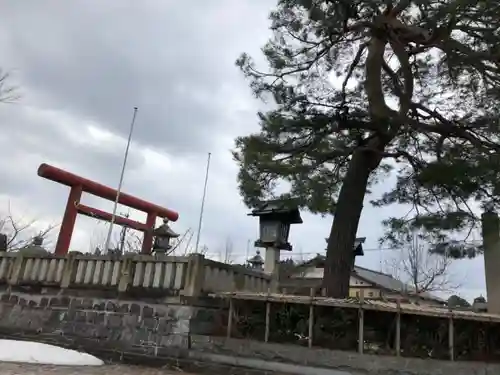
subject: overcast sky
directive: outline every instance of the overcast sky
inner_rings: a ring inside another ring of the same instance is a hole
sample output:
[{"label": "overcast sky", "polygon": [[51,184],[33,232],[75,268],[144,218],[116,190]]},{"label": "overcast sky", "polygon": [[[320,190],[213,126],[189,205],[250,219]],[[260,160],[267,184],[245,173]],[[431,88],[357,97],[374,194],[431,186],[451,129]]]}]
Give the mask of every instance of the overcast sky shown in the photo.
[{"label": "overcast sky", "polygon": [[[248,210],[240,200],[236,183],[237,170],[230,153],[234,138],[257,130],[256,110],[261,104],[253,99],[247,84],[233,62],[244,50],[259,59],[259,49],[269,36],[267,16],[275,0],[192,0],[183,2],[166,0],[71,0],[3,0],[0,16],[0,66],[10,72],[23,97],[15,104],[0,106],[0,209],[5,211],[10,201],[12,212],[20,218],[38,218],[41,225],[60,222],[69,189],[36,176],[39,163],[46,162],[110,186],[117,187],[133,106],[140,107],[122,191],[178,211],[181,217],[172,227],[180,233],[197,228],[207,155],[211,151],[212,157],[201,243],[209,248],[211,257],[218,258],[228,237],[233,243],[232,261],[242,261],[246,256],[248,242],[257,239],[257,220],[246,216]],[[324,250],[332,219],[303,213],[304,224],[292,227],[291,238],[295,257],[308,257]],[[377,240],[381,233],[380,220],[391,213],[391,209],[377,210],[366,204],[358,235],[367,238],[365,256],[356,263],[379,271],[395,253],[389,250],[378,250]],[[483,293],[484,284],[482,259],[457,263],[452,270],[463,283],[462,294],[470,298]],[[86,251],[105,238],[106,225],[87,218],[78,218],[71,249]],[[112,211],[112,203],[84,196],[83,202],[102,209]],[[143,215],[132,212],[132,217],[143,220]]]}]

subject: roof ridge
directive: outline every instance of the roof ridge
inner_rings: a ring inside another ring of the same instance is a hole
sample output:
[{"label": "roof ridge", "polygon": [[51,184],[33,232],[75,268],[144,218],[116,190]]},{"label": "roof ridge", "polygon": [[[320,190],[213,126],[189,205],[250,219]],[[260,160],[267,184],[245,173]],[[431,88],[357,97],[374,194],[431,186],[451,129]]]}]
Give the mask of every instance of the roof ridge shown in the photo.
[{"label": "roof ridge", "polygon": [[394,279],[394,277],[392,275],[371,269],[364,267],[355,265],[354,267],[357,268],[371,272],[376,273],[380,275],[386,276],[391,278]]}]

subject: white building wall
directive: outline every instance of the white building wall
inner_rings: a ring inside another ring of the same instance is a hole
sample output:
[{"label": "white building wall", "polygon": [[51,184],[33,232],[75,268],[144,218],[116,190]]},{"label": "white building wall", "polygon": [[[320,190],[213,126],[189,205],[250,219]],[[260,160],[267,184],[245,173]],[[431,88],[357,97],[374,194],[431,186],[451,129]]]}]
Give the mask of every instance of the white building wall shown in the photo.
[{"label": "white building wall", "polygon": [[[310,267],[305,270],[301,273],[292,276],[292,278],[297,278],[318,279],[322,279],[324,274],[324,269],[322,268]],[[371,285],[367,283],[356,278],[351,276],[350,281],[350,286],[368,286]]]}]

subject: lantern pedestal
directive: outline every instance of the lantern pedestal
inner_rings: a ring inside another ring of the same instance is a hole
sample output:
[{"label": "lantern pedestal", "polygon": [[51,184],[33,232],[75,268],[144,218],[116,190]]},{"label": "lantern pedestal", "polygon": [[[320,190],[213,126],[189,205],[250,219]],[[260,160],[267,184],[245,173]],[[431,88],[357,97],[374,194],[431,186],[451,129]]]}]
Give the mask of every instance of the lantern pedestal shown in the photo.
[{"label": "lantern pedestal", "polygon": [[272,274],[277,273],[280,259],[280,249],[273,247],[267,247],[265,252],[264,271],[265,273]]}]

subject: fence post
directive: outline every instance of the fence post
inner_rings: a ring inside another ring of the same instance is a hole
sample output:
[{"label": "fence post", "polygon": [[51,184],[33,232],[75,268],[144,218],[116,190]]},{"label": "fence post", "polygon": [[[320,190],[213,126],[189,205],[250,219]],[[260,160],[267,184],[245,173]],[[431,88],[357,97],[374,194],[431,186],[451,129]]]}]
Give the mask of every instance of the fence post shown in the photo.
[{"label": "fence post", "polygon": [[266,343],[269,341],[270,321],[270,309],[271,305],[269,301],[270,291],[270,289],[268,289],[267,297],[266,302],[266,306],[265,325],[265,341]]},{"label": "fence post", "polygon": [[205,257],[201,254],[195,253],[189,255],[189,259],[187,269],[187,273],[186,282],[184,290],[183,295],[192,297],[196,297],[201,295],[202,290],[205,277]]},{"label": "fence post", "polygon": [[72,281],[74,272],[76,268],[76,254],[74,253],[69,253],[69,254],[65,256],[64,265],[60,285],[61,289],[68,288]]},{"label": "fence post", "polygon": [[453,317],[451,309],[450,310],[450,315],[448,325],[448,336],[449,352],[450,360],[454,362],[454,324]]},{"label": "fence post", "polygon": [[310,292],[310,298],[311,296],[309,310],[308,333],[308,347],[311,348],[313,344],[313,338],[314,318],[314,304],[313,304],[315,296],[315,289],[311,287]]},{"label": "fence post", "polygon": [[128,287],[129,286],[133,276],[133,259],[129,257],[125,258],[122,258],[121,263],[122,261],[122,266],[120,270],[120,274],[118,282],[118,292],[120,293],[124,293],[127,291]]},{"label": "fence post", "polygon": [[400,298],[398,295],[397,302],[396,325],[395,340],[395,344],[396,356],[400,356],[401,352],[401,309]]},{"label": "fence post", "polygon": [[364,291],[365,290],[361,289],[360,297],[359,299],[358,320],[358,352],[363,355],[364,345],[364,312],[363,308],[364,298]]},{"label": "fence post", "polygon": [[232,295],[230,295],[229,300],[229,304],[228,319],[226,336],[228,340],[231,337],[233,317],[233,309],[234,311],[233,300]]},{"label": "fence post", "polygon": [[12,265],[12,268],[8,279],[9,281],[9,285],[16,285],[19,283],[19,279],[21,275],[22,270],[24,261],[24,256],[20,253],[18,254],[17,254]]}]

